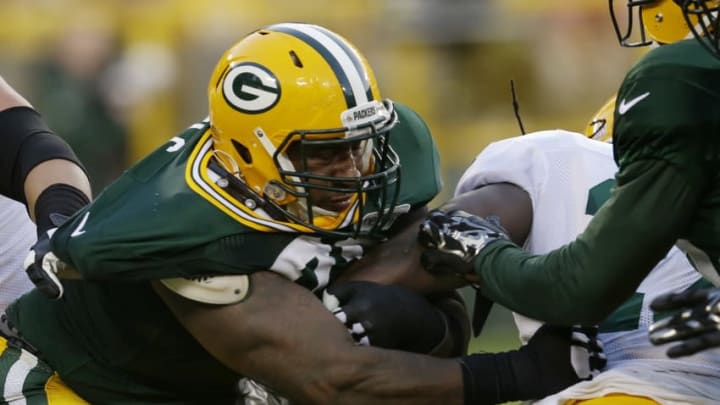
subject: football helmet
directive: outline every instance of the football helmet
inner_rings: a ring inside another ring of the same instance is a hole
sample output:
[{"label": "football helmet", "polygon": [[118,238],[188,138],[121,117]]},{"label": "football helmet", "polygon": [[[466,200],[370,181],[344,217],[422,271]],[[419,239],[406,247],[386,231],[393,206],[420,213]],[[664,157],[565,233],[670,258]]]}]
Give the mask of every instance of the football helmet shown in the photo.
[{"label": "football helmet", "polygon": [[584,132],[587,137],[605,142],[612,142],[613,128],[614,119],[613,118],[616,100],[616,95],[609,98],[588,123]]},{"label": "football helmet", "polygon": [[[390,131],[398,121],[391,101],[381,98],[374,74],[365,57],[349,42],[337,34],[317,25],[294,23],[283,23],[266,27],[249,34],[226,51],[214,69],[208,88],[210,125],[215,157],[221,166],[239,180],[245,193],[252,193],[253,207],[259,202],[264,203],[263,212],[274,220],[299,225],[296,229],[339,236],[371,235],[388,223],[399,194],[400,170],[399,159],[389,142]],[[342,148],[346,146],[353,149],[357,176],[336,177],[308,171],[308,152],[319,147]],[[313,190],[336,193],[341,196],[352,196],[349,204],[339,212],[321,208],[313,198]],[[371,221],[361,221],[371,207],[376,213]],[[290,148],[296,158],[291,159]]]},{"label": "football helmet", "polygon": [[[717,3],[717,0],[711,1],[673,0],[621,0],[625,5],[627,9],[622,11],[614,4],[619,0],[609,0],[610,14],[616,34],[621,45],[627,47],[647,46],[654,43],[661,44],[671,43],[691,37],[691,29],[698,21],[698,15],[690,13],[686,19],[683,11],[686,3]],[[691,7],[692,10],[700,10],[700,7]],[[634,31],[637,26],[638,32]]]},{"label": "football helmet", "polygon": [[720,12],[720,0],[702,1],[704,0],[680,0],[683,13],[687,23],[696,39],[704,46],[715,56],[720,58],[720,19],[718,15]]}]

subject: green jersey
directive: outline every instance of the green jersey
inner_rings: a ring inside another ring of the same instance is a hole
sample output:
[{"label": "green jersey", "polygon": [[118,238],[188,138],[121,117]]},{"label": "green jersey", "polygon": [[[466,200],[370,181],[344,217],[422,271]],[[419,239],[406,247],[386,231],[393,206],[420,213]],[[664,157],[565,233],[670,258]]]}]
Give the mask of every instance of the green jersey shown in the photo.
[{"label": "green jersey", "polygon": [[[235,403],[238,376],[208,354],[176,320],[152,289],[148,281],[168,278],[247,274],[258,271],[274,271],[314,291],[321,291],[345,265],[361,257],[364,247],[356,241],[330,239],[298,232],[291,224],[249,214],[249,209],[226,192],[211,165],[211,140],[208,123],[200,123],[188,129],[135,165],[97,197],[95,201],[58,228],[52,239],[53,251],[82,275],[84,280],[65,280],[65,296],[59,301],[51,301],[37,292],[31,292],[17,301],[8,311],[10,319],[27,341],[39,350],[41,358],[56,369],[67,384],[91,403]],[[440,182],[437,150],[426,125],[413,111],[401,105],[396,105],[399,122],[391,131],[390,142],[400,158],[402,173],[409,173],[401,183],[395,212],[399,215],[415,207],[423,206],[440,191]],[[374,217],[371,211],[362,220]]]},{"label": "green jersey", "polygon": [[573,242],[545,255],[533,256],[507,242],[497,242],[485,249],[475,262],[476,271],[481,275],[483,292],[490,298],[516,311],[537,319],[559,324],[596,323],[631,295],[645,276],[676,242],[686,251],[696,267],[709,277],[718,277],[716,271],[720,254],[720,85],[720,63],[693,39],[659,47],[649,52],[629,71],[619,90],[614,118],[614,153],[619,169],[611,197],[596,214],[585,231]]}]

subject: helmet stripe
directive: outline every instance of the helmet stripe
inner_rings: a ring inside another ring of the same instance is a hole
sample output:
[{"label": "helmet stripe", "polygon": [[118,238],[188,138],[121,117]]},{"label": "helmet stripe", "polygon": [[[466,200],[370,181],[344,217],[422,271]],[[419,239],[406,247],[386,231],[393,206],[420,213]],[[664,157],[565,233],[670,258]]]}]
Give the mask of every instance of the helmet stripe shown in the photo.
[{"label": "helmet stripe", "polygon": [[274,25],[267,28],[268,30],[282,32],[293,36],[303,41],[313,48],[325,59],[337,78],[343,90],[348,108],[363,104],[374,99],[370,90],[369,75],[355,52],[343,40],[327,31],[320,29],[316,26],[304,24],[287,23]]},{"label": "helmet stripe", "polygon": [[372,88],[369,82],[369,73],[365,67],[361,57],[355,49],[345,40],[337,34],[321,26],[312,26],[325,34],[330,38],[334,40],[345,52],[349,56],[357,71],[360,75],[366,90],[366,95],[368,100],[375,100],[375,96],[372,92]]}]

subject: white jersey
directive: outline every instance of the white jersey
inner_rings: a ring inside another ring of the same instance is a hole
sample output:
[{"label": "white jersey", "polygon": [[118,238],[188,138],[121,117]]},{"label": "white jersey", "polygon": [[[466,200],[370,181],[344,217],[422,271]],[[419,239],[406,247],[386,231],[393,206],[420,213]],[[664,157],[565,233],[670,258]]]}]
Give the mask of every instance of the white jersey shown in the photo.
[{"label": "white jersey", "polygon": [[35,243],[36,237],[35,227],[28,215],[25,205],[0,195],[0,311],[4,311],[7,306],[18,297],[34,287],[23,269],[23,262],[28,253],[31,246]]},{"label": "white jersey", "polygon": [[[524,248],[533,253],[542,254],[572,241],[583,231],[598,208],[609,196],[617,169],[612,156],[612,145],[588,139],[580,134],[559,130],[552,130],[533,133],[492,143],[480,153],[461,178],[456,190],[456,195],[492,183],[513,183],[528,192],[533,205],[533,224]],[[661,403],[716,403],[720,398],[720,350],[711,350],[681,359],[669,359],[665,353],[667,347],[654,346],[649,342],[647,328],[653,321],[653,313],[648,307],[653,298],[662,293],[682,291],[699,281],[701,277],[677,248],[673,247],[668,254],[643,281],[634,295],[601,324],[600,338],[604,344],[608,361],[607,369],[592,381],[581,383],[542,401],[543,404],[562,404],[565,400],[598,397],[611,392],[619,392],[650,397]],[[540,327],[541,323],[518,314],[513,314],[523,343]]]}]

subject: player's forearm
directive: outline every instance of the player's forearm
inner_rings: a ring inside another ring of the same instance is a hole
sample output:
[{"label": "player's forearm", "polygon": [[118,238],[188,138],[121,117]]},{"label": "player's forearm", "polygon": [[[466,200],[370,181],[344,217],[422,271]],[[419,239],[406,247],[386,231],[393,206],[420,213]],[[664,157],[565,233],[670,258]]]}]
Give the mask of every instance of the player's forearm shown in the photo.
[{"label": "player's forearm", "polygon": [[464,396],[461,367],[456,359],[442,359],[396,351],[360,347],[357,349],[367,352],[361,356],[365,359],[359,362],[355,360],[344,373],[350,372],[340,379],[336,375],[328,377],[333,379],[333,395],[326,398],[329,404],[439,404],[463,404]]},{"label": "player's forearm", "polygon": [[[33,214],[33,219],[37,221],[35,217],[36,209],[36,204],[41,194],[49,187],[56,184],[63,184],[75,189],[72,194],[76,194],[79,200],[86,199],[85,204],[90,199],[92,194],[88,178],[83,169],[74,162],[63,159],[50,159],[38,164],[27,174],[24,184],[24,191],[29,212]],[[70,211],[64,214],[71,214],[83,205],[75,204]]]},{"label": "player's forearm", "polygon": [[[632,293],[647,274],[666,253],[674,242],[692,210],[696,195],[671,166],[651,166],[638,168],[645,172],[620,187],[593,219],[584,233],[575,241],[546,255],[534,256],[509,243],[499,242],[491,246],[478,257],[475,267],[481,276],[483,291],[488,297],[516,311],[534,318],[557,324],[595,323],[603,319]],[[658,201],[658,196],[666,197],[666,201]]]},{"label": "player's forearm", "polygon": [[254,379],[267,385],[294,403],[321,404],[435,404],[439,403],[462,404],[463,394],[460,364],[455,360],[355,345],[345,326],[333,316],[311,292],[271,272],[258,272],[250,276],[251,291],[245,299],[238,303],[218,306],[198,303],[181,297],[159,283],[154,283],[156,291],[183,325],[209,353],[239,375]]},{"label": "player's forearm", "polygon": [[614,298],[623,294],[619,291],[612,290],[610,282],[606,279],[591,280],[590,273],[605,273],[604,266],[581,266],[567,260],[569,248],[564,248],[547,256],[534,256],[513,245],[499,242],[489,248],[487,254],[475,264],[483,267],[481,274],[482,293],[492,300],[518,313],[553,324],[595,324],[609,314],[620,299]]}]

